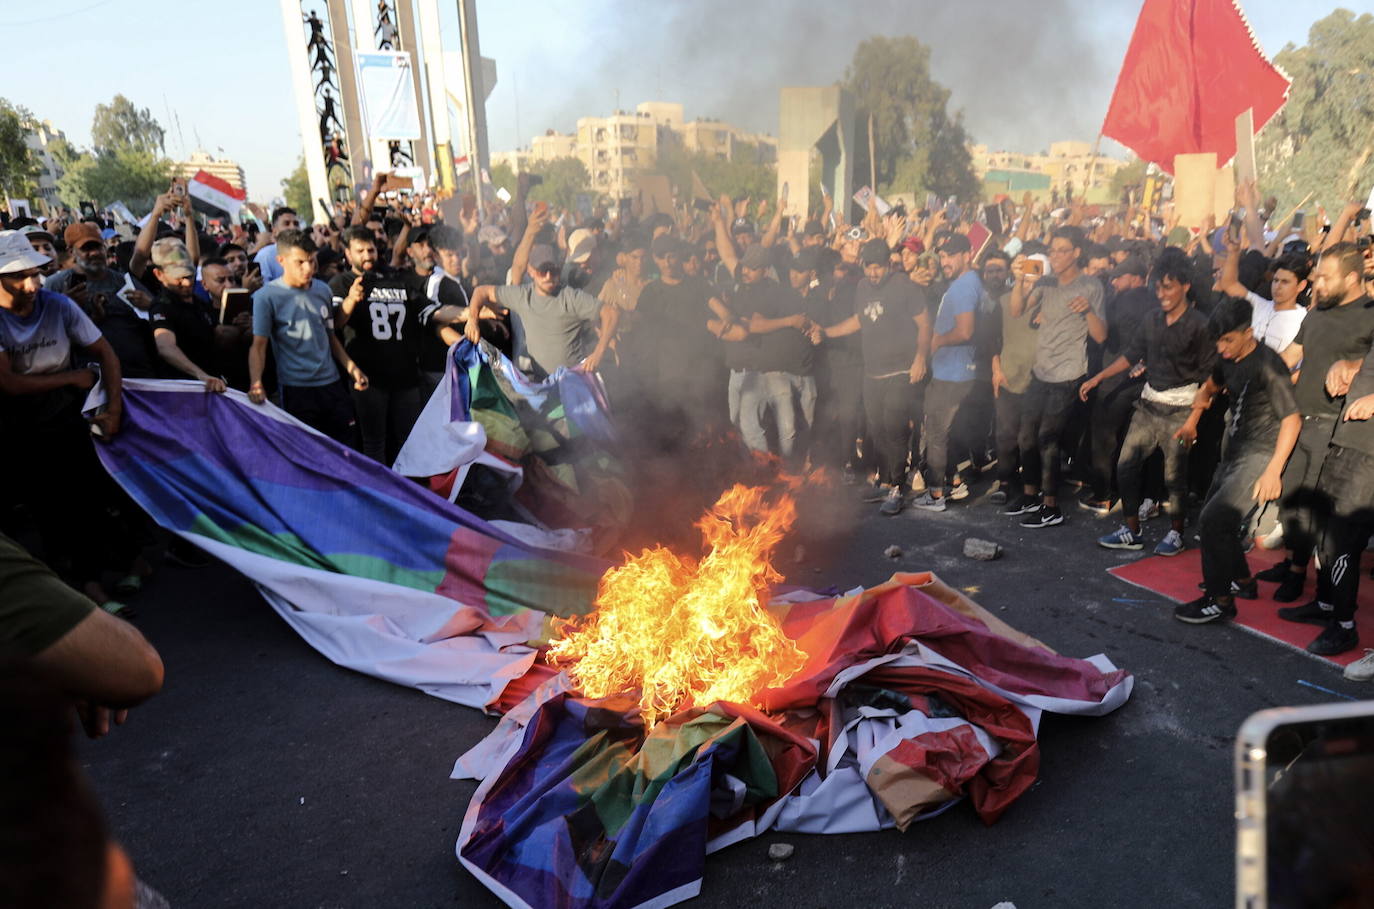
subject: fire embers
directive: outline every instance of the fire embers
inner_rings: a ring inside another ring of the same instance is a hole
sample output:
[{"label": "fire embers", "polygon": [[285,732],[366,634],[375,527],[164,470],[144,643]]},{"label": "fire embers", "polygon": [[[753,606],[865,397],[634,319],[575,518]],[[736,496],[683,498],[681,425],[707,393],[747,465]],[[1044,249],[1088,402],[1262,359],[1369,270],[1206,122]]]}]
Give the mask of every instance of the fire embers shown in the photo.
[{"label": "fire embers", "polygon": [[698,562],[655,546],[605,574],[601,582],[594,612],[561,624],[561,637],[550,646],[549,662],[565,670],[586,697],[638,692],[644,724],[650,726],[684,708],[720,700],[750,705],[758,692],[782,683],[803,666],[805,657],[766,610],[769,588],[782,577],[772,567],[770,555],[796,520],[795,501],[789,493],[771,494],[767,488],[736,485],[726,491],[696,525],[703,535],[707,553]]}]

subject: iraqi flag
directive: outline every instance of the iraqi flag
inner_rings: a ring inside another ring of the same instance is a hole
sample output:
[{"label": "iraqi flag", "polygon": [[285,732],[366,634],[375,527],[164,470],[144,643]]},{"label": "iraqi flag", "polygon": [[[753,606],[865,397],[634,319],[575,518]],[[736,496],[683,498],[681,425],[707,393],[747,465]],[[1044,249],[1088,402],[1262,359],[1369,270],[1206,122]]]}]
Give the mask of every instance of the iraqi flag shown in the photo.
[{"label": "iraqi flag", "polygon": [[193,201],[193,207],[208,215],[227,214],[231,220],[237,220],[239,212],[246,199],[246,192],[233,186],[228,182],[212,175],[200,169],[187,184],[187,191]]},{"label": "iraqi flag", "polygon": [[1220,165],[1231,160],[1236,153],[1235,118],[1252,108],[1255,131],[1261,129],[1286,103],[1291,80],[1264,55],[1237,0],[1145,0],[1116,85],[1102,133],[1135,151],[1142,158],[1172,173],[1175,155],[1214,152]]}]

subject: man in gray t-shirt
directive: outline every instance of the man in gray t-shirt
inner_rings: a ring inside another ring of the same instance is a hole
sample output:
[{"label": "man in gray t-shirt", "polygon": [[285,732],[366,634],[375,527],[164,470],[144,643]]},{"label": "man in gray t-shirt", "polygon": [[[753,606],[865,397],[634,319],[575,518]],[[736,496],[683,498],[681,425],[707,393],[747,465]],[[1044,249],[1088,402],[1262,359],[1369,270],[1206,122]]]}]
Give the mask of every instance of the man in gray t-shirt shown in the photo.
[{"label": "man in gray t-shirt", "polygon": [[[1057,490],[1060,480],[1060,438],[1077,396],[1078,386],[1087,372],[1086,343],[1088,337],[1101,344],[1107,337],[1101,283],[1081,271],[1079,265],[1086,241],[1082,230],[1071,225],[1054,230],[1048,256],[1052,275],[1027,294],[1021,281],[1014,286],[1009,311],[1014,318],[1029,310],[1032,326],[1039,326],[1031,381],[1025,393],[1018,440],[1025,486],[1023,493],[1003,510],[1005,514],[1025,515],[1021,526],[1038,528],[1059,525],[1065,520],[1057,504]],[[1023,262],[1014,271],[1019,280]]]},{"label": "man in gray t-shirt", "polygon": [[[1069,382],[1085,377],[1088,367],[1086,340],[1089,334],[1089,313],[1105,326],[1104,293],[1100,281],[1081,272],[1072,280],[1064,284],[1056,277],[1050,278],[1036,288],[1039,298],[1038,337],[1032,373],[1035,378],[1047,383]],[[1086,310],[1076,301],[1080,299],[1088,304]]]},{"label": "man in gray t-shirt", "polygon": [[[559,270],[550,247],[539,245],[530,250],[528,271],[532,284],[497,286],[485,285],[475,288],[468,311],[466,337],[475,344],[480,337],[479,323],[485,306],[486,315],[511,313],[515,363],[524,373],[542,379],[560,367],[597,369],[614,335],[618,317],[618,307],[606,305],[586,292],[562,285]],[[595,342],[590,341],[595,325],[598,337]]]}]

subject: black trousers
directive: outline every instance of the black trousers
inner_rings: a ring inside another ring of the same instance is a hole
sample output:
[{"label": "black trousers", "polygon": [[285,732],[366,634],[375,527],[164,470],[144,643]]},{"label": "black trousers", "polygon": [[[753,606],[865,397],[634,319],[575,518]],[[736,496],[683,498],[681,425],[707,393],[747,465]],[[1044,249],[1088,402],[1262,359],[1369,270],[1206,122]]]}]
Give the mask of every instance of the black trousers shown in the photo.
[{"label": "black trousers", "polygon": [[1026,486],[1037,486],[1045,496],[1055,496],[1060,482],[1061,464],[1061,440],[1066,423],[1072,411],[1082,379],[1056,383],[1047,383],[1033,377],[1024,397],[1023,413],[1018,440]]},{"label": "black trousers", "polygon": [[1105,392],[1099,388],[1092,402],[1091,418],[1088,433],[1090,440],[1091,485],[1093,498],[1101,502],[1113,499],[1113,491],[1120,488],[1116,473],[1121,449],[1144,383],[1127,381]]},{"label": "black trousers", "polygon": [[1250,572],[1244,553],[1244,541],[1259,509],[1253,497],[1254,485],[1272,458],[1272,448],[1230,451],[1218,468],[1198,520],[1203,574],[1206,592],[1210,595],[1230,595],[1230,581],[1250,576]]},{"label": "black trousers", "polygon": [[997,475],[1000,485],[1011,485],[1016,483],[1021,475],[1018,439],[1023,410],[1023,394],[1013,393],[1004,387],[998,389],[995,401],[995,442],[997,457]]},{"label": "black trousers", "polygon": [[864,415],[862,395],[863,377],[861,361],[851,358],[832,357],[825,359],[817,378],[818,391],[816,429],[812,437],[811,456],[813,463],[839,469],[856,460],[856,441],[861,433]]},{"label": "black trousers", "polygon": [[884,378],[865,377],[863,385],[863,400],[866,419],[866,439],[872,439],[872,448],[876,457],[880,482],[900,486],[906,485],[912,421],[920,423],[919,388],[911,384],[906,373]]},{"label": "black trousers", "polygon": [[1318,483],[1338,418],[1330,416],[1305,417],[1298,439],[1283,475],[1283,488],[1279,514],[1283,525],[1285,547],[1290,551],[1295,566],[1306,566],[1317,547],[1322,530],[1317,517],[1327,509],[1318,490]]},{"label": "black trousers", "polygon": [[282,385],[280,391],[282,408],[293,416],[332,439],[356,450],[361,450],[361,443],[354,404],[342,380],[320,386],[294,386]]},{"label": "black trousers", "polygon": [[955,382],[933,379],[926,390],[923,422],[925,439],[926,482],[928,488],[936,490],[943,489],[953,476],[953,466],[959,459],[951,456],[951,451],[959,451],[954,446],[952,431],[961,419],[974,385],[973,381]]},{"label": "black trousers", "polygon": [[1317,599],[1333,606],[1333,620],[1352,621],[1356,610],[1361,557],[1374,528],[1374,456],[1332,444],[1326,455],[1317,488],[1319,497],[1318,518],[1323,524],[1319,546],[1321,567],[1318,583]]},{"label": "black trousers", "polygon": [[1144,469],[1152,454],[1158,450],[1163,456],[1165,485],[1168,492],[1171,518],[1182,520],[1186,503],[1188,484],[1188,451],[1174,436],[1192,413],[1189,406],[1174,407],[1141,399],[1137,403],[1122,445],[1117,466],[1117,485],[1124,515],[1130,516],[1138,513],[1144,493]]}]

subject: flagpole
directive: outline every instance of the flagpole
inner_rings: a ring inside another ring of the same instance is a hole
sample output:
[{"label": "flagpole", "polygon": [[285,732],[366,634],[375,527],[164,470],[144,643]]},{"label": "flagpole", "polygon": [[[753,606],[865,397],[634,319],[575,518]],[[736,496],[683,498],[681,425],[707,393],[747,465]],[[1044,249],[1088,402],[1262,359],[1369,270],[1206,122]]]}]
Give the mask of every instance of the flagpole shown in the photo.
[{"label": "flagpole", "polygon": [[1092,185],[1093,178],[1095,174],[1096,166],[1101,142],[1104,134],[1100,131],[1097,136],[1093,146],[1091,157],[1082,196],[1085,205],[1087,200],[1087,195]]}]

